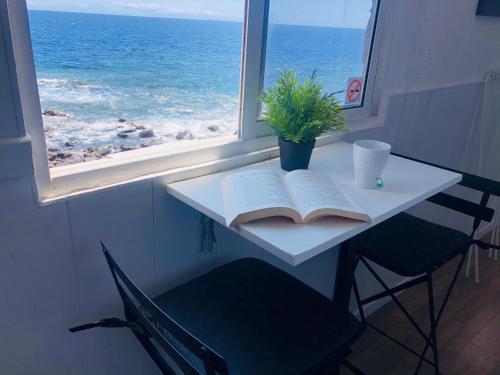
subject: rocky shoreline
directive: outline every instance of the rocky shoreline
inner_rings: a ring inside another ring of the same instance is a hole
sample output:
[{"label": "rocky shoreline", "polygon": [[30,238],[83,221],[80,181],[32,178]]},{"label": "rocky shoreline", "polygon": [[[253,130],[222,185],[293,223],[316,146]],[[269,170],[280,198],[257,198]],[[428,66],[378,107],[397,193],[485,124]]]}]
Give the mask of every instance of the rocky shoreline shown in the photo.
[{"label": "rocky shoreline", "polygon": [[[111,154],[149,147],[155,145],[162,144],[161,140],[156,136],[154,131],[143,126],[135,124],[124,118],[118,118],[116,124],[115,130],[116,142],[101,146],[93,146],[84,148],[78,147],[78,139],[71,137],[61,146],[55,147],[48,147],[47,151],[49,167],[61,166],[98,160],[109,157]],[[173,140],[192,140],[196,138],[190,130],[181,130],[172,135]],[[47,109],[42,112],[43,117],[63,118],[69,115],[54,109]],[[210,132],[215,133],[220,130],[216,125],[212,125],[207,128]],[[50,135],[52,129],[46,126],[45,131],[46,135]]]}]

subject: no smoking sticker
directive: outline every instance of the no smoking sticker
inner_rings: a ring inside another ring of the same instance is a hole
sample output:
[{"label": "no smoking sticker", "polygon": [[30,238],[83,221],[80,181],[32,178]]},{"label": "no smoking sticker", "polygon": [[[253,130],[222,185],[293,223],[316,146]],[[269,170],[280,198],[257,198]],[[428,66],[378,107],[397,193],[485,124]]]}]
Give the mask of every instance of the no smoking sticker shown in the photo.
[{"label": "no smoking sticker", "polygon": [[363,83],[361,78],[349,78],[346,92],[345,103],[349,105],[353,105],[361,103],[362,95]]}]

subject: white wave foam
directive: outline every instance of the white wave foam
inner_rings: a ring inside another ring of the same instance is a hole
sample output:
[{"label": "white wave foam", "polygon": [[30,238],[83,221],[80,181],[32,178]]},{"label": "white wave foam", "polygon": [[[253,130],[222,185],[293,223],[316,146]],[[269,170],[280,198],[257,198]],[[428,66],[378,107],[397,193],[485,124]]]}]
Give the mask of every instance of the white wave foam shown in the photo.
[{"label": "white wave foam", "polygon": [[84,81],[65,79],[45,78],[36,79],[39,86],[53,86],[57,87],[66,86],[70,86],[84,88],[101,88],[102,86],[98,84],[86,82]]},{"label": "white wave foam", "polygon": [[[209,119],[188,117],[182,120],[177,118],[172,119],[152,117],[130,121],[124,124],[119,123],[116,119],[105,119],[91,123],[70,117],[44,117],[44,124],[46,131],[46,140],[48,148],[64,148],[67,141],[71,142],[76,150],[82,151],[89,147],[115,145],[122,145],[129,146],[144,143],[161,144],[177,142],[177,135],[187,132],[182,139],[194,140],[233,135],[238,130],[237,113],[227,113],[223,116]],[[138,136],[140,130],[128,134],[127,138],[120,138],[116,135],[127,128],[133,128],[138,126],[153,130],[155,135],[153,139],[143,139]]]},{"label": "white wave foam", "polygon": [[[66,113],[65,117],[53,116],[55,117],[43,116],[48,148],[65,149],[67,141],[74,145],[72,151],[82,154],[87,147],[127,146],[125,147],[176,142],[180,139],[195,140],[234,135],[238,128],[239,98],[215,92],[191,92],[175,88],[164,88],[160,90],[150,90],[139,87],[129,92],[106,86],[98,87],[83,81],[61,79],[41,78],[39,81],[42,106]],[[155,137],[147,139],[139,138],[141,128],[153,130]],[[126,138],[121,138],[116,135],[127,128],[135,129],[133,124],[140,128],[134,132],[128,133]],[[123,124],[117,121],[119,117],[125,117],[129,120]]]},{"label": "white wave foam", "polygon": [[59,86],[68,84],[70,81],[66,79],[54,79],[42,78],[37,80],[38,85],[54,85]]},{"label": "white wave foam", "polygon": [[39,88],[42,105],[46,102],[55,103],[63,105],[68,104],[87,104],[109,102],[111,104],[120,98],[108,91],[101,90],[99,86],[90,84],[73,84],[73,81],[63,80],[54,80],[54,82],[39,85]]}]

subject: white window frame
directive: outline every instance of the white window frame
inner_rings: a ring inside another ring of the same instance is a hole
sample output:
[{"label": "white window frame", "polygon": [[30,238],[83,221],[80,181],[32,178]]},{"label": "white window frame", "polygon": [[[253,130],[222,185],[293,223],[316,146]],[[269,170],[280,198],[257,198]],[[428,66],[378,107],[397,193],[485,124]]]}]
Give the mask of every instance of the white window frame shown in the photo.
[{"label": "white window frame", "polygon": [[[262,87],[265,62],[264,58],[269,0],[245,0],[245,10],[241,72],[239,130],[238,135],[197,141],[180,141],[175,144],[161,145],[112,155],[107,159],[53,168],[49,171],[42,117],[26,5],[25,1],[8,1],[10,27],[13,44],[25,124],[27,130],[31,137],[37,189],[40,201],[46,202],[87,191],[139,179],[165,175],[171,180],[179,180],[264,160],[278,156],[276,137],[271,135],[269,130],[257,121],[260,109],[256,99]],[[374,24],[374,32],[364,94],[364,103],[363,107],[346,109],[347,126],[352,131],[362,130],[382,125],[378,112],[382,78],[379,67],[382,60],[384,32],[388,10],[387,0],[379,0],[379,9]],[[318,145],[334,142],[342,137],[339,133],[331,133],[318,138]]]}]

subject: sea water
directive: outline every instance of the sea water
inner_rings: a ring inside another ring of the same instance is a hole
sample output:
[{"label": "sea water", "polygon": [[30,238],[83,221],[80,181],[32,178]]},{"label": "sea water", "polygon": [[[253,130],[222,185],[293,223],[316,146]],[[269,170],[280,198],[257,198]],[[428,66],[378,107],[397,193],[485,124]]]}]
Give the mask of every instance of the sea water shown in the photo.
[{"label": "sea water", "polygon": [[[40,11],[29,11],[29,17],[42,111],[53,110],[61,112],[65,116],[43,116],[48,147],[59,148],[69,144],[76,150],[113,144],[122,146],[122,150],[142,142],[143,147],[153,144],[175,142],[181,139],[200,139],[235,134],[238,126],[242,40],[242,23],[234,22],[119,16]],[[338,97],[342,101],[348,78],[363,74],[365,53],[365,30],[283,25],[269,27],[265,71],[265,86],[269,87],[277,78],[281,69],[295,69],[303,77],[318,69],[318,76],[328,90],[339,92]],[[141,140],[138,135],[141,129],[153,129],[154,137]],[[116,134],[132,126],[139,130],[120,138]]]}]

